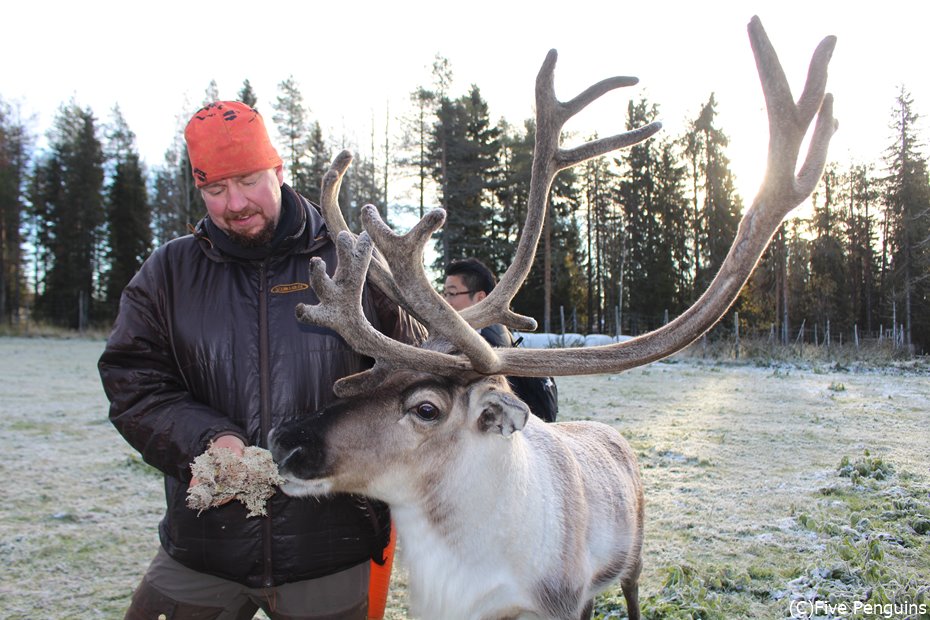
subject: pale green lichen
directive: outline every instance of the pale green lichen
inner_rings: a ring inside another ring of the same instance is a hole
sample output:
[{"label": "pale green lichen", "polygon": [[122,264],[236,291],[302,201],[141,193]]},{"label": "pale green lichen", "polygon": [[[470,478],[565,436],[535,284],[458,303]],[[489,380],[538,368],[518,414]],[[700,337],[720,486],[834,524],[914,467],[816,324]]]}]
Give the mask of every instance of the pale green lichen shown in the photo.
[{"label": "pale green lichen", "polygon": [[247,517],[267,515],[265,503],[275,492],[275,488],[284,482],[280,475],[269,451],[255,446],[246,447],[241,458],[228,448],[212,447],[196,458],[191,466],[191,472],[199,482],[188,490],[187,506],[199,512],[224,504],[234,499],[244,504],[248,510]]}]

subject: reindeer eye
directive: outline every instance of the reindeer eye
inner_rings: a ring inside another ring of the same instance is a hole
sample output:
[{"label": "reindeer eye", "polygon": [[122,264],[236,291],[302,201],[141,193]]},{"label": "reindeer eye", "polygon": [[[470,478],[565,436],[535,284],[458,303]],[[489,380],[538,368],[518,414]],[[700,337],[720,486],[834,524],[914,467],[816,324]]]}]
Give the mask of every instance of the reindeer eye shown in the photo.
[{"label": "reindeer eye", "polygon": [[424,402],[415,406],[412,411],[416,416],[422,420],[429,422],[435,421],[439,418],[440,412],[439,408],[429,402]]}]

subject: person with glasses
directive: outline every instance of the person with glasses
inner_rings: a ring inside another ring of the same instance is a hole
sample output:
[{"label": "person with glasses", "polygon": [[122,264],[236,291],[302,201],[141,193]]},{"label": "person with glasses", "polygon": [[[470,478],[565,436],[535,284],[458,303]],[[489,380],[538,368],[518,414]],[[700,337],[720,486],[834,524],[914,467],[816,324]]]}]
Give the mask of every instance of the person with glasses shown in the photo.
[{"label": "person with glasses", "polygon": [[[472,257],[453,261],[445,268],[445,280],[442,295],[449,305],[459,312],[476,304],[488,296],[497,284],[497,279],[491,270],[481,261]],[[546,422],[555,422],[558,413],[557,388],[553,377],[507,377],[509,384],[516,395],[528,405],[532,413]],[[518,346],[508,328],[500,323],[481,328],[479,332],[488,343],[495,347],[511,347]]]}]

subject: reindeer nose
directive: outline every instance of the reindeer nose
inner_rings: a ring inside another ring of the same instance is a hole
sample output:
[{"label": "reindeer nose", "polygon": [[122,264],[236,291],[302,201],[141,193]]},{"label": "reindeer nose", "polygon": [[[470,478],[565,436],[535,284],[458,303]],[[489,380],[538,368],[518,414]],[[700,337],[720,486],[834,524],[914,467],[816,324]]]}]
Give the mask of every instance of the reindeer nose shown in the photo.
[{"label": "reindeer nose", "polygon": [[325,445],[316,429],[303,423],[290,423],[286,422],[270,430],[268,441],[268,446],[274,460],[277,464],[281,473],[302,478],[319,477],[325,468],[327,451]]},{"label": "reindeer nose", "polygon": [[272,455],[273,460],[278,464],[279,468],[283,470],[287,462],[298,454],[301,450],[300,446],[290,448],[283,445],[276,435],[277,429],[272,429],[268,436],[268,441],[269,449]]},{"label": "reindeer nose", "polygon": [[321,459],[322,451],[314,448],[314,444],[308,444],[303,436],[298,433],[294,433],[292,428],[276,428],[269,433],[268,442],[270,452],[281,474],[305,478],[314,477],[322,463]]},{"label": "reindeer nose", "polygon": [[[301,455],[305,452],[302,447],[299,446],[292,449],[288,452],[282,458],[273,451],[272,453],[275,461],[278,463],[279,471],[286,471],[289,469],[296,469],[296,467],[290,467],[300,461]],[[281,450],[282,454],[285,450]]]}]

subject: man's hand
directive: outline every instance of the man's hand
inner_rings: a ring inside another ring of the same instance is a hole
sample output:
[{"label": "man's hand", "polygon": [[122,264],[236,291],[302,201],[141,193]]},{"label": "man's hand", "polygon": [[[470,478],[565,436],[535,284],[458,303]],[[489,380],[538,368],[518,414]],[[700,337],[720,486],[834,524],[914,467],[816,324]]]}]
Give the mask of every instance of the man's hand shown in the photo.
[{"label": "man's hand", "polygon": [[[244,442],[237,436],[233,435],[222,435],[215,438],[208,449],[223,448],[230,450],[238,457],[242,457],[245,446]],[[189,488],[195,487],[200,482],[198,478],[192,477]],[[228,503],[229,499],[222,503]]]},{"label": "man's hand", "polygon": [[226,448],[232,450],[237,456],[241,457],[246,446],[242,440],[237,435],[221,435],[215,439],[211,444],[211,447],[218,448]]}]

